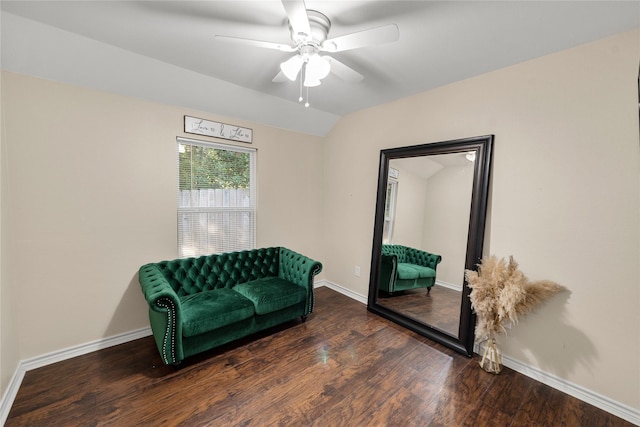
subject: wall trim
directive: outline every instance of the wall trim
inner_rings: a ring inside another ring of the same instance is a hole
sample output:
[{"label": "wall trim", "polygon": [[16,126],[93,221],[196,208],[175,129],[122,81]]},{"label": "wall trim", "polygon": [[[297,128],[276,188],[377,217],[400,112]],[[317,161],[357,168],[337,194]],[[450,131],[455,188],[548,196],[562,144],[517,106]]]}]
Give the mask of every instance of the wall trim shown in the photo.
[{"label": "wall trim", "polygon": [[17,368],[9,384],[7,389],[3,395],[0,404],[0,426],[4,426],[8,416],[10,410],[16,397],[21,384],[24,377],[25,372],[22,368],[20,362]]},{"label": "wall trim", "polygon": [[[593,391],[551,374],[507,356],[502,355],[503,365],[515,371],[587,403],[636,425],[640,426],[640,410],[633,408]],[[316,288],[325,286],[342,294],[366,305],[367,303],[367,297],[352,291],[346,288],[326,280],[320,280],[315,285]],[[475,353],[481,355],[484,350],[484,346],[476,343],[474,347]]]},{"label": "wall trim", "polygon": [[[4,425],[25,375],[28,371],[103,349],[152,335],[151,329],[147,327],[71,347],[20,361],[0,404],[0,426]],[[559,378],[551,374],[507,356],[503,355],[503,362],[504,366],[585,402],[634,424],[640,426],[640,410],[633,408],[571,382]],[[327,280],[321,280],[314,283],[314,288],[325,286],[354,300],[363,304],[367,305],[367,297]],[[484,346],[477,344],[473,347],[477,354],[482,354]]]},{"label": "wall trim", "polygon": [[460,292],[462,291],[462,285],[455,284],[443,281],[436,279],[435,284],[446,288],[454,290]]},{"label": "wall trim", "polygon": [[24,368],[25,372],[55,363],[100,350],[152,335],[150,327],[146,327],[102,339],[97,340],[42,355],[27,359],[21,362],[22,367]]},{"label": "wall trim", "polygon": [[366,305],[368,303],[367,296],[360,294],[327,280],[320,280],[314,283],[314,288],[318,288],[324,286],[325,286],[335,291],[344,295],[361,303]]},{"label": "wall trim", "polygon": [[28,371],[86,354],[152,335],[151,329],[147,327],[82,344],[20,361],[6,391],[2,397],[0,404],[0,426],[4,425],[25,375]]},{"label": "wall trim", "polygon": [[[502,355],[502,361],[504,366],[533,379],[587,403],[636,425],[640,426],[640,410],[631,407],[605,396],[581,386],[560,378],[550,373],[542,371],[538,368],[519,361],[509,356]],[[485,346],[480,344],[476,343],[473,350],[479,355],[483,354]]]}]

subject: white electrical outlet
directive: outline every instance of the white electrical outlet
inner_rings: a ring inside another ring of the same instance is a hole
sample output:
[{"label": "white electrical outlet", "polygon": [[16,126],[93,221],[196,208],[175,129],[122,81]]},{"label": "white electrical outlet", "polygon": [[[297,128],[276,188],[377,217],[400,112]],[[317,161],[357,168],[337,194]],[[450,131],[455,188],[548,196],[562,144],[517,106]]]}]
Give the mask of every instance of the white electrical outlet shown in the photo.
[{"label": "white electrical outlet", "polygon": [[360,277],[361,273],[360,268],[360,266],[355,266],[355,273],[354,273],[356,277]]}]

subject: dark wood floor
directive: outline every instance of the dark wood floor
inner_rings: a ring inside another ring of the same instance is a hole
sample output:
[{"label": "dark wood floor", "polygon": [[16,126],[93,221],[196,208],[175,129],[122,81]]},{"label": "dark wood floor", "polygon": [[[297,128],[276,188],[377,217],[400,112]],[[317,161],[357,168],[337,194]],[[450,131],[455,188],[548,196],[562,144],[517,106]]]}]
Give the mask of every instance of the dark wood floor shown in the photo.
[{"label": "dark wood floor", "polygon": [[506,368],[497,376],[480,370],[476,359],[466,358],[366,311],[365,306],[327,288],[316,290],[316,309],[305,324],[296,322],[188,360],[179,371],[162,365],[151,336],[27,372],[9,415],[6,426],[290,426],[632,426],[625,421]]},{"label": "dark wood floor", "polygon": [[378,303],[384,306],[414,319],[432,326],[445,332],[453,336],[458,336],[459,330],[461,303],[461,292],[434,284],[429,293],[423,288],[397,292],[391,296],[383,295],[378,299]]}]

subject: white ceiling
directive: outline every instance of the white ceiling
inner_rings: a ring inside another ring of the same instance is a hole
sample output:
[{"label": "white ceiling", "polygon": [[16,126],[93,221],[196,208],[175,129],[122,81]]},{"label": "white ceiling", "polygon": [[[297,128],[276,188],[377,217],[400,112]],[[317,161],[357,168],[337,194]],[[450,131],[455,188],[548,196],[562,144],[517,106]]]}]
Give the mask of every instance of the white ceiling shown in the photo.
[{"label": "white ceiling", "polygon": [[[347,83],[332,75],[324,79],[321,86],[309,89],[312,108],[307,109],[297,102],[299,87],[298,82],[272,83],[281,62],[292,55],[278,51],[231,44],[214,39],[215,34],[286,43],[291,42],[285,12],[280,1],[2,1],[3,25],[7,14],[32,20],[189,71],[225,87],[226,95],[245,107],[246,111],[211,111],[315,134],[325,134],[338,118],[346,114],[424,91],[621,32],[640,27],[640,1],[495,1],[306,1],[307,8],[317,10],[328,16],[332,23],[330,38],[390,23],[398,24],[400,35],[399,42],[332,54],[336,58],[364,75],[361,83]],[[17,68],[18,56],[12,52],[23,46],[17,41],[21,25],[7,25],[2,29],[3,69]],[[274,106],[283,105],[279,119],[265,111],[265,100],[275,100]],[[262,113],[250,111],[253,104],[260,107]],[[316,129],[311,123],[315,120],[322,122]],[[302,125],[305,114],[309,116],[309,123]],[[181,106],[189,101],[183,99],[176,103]],[[29,72],[27,66],[17,71]],[[46,74],[46,66],[39,73]]]}]

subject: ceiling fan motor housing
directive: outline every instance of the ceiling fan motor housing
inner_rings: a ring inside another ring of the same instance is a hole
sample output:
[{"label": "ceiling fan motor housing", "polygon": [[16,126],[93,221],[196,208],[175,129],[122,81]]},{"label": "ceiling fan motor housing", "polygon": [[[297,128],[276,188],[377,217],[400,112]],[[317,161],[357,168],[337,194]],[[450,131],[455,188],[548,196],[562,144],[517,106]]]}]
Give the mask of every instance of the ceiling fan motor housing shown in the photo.
[{"label": "ceiling fan motor housing", "polygon": [[295,34],[290,22],[289,24],[292,39],[299,48],[310,45],[318,49],[327,38],[331,25],[329,18],[325,15],[315,10],[307,10],[307,13],[309,24],[311,34]]}]

